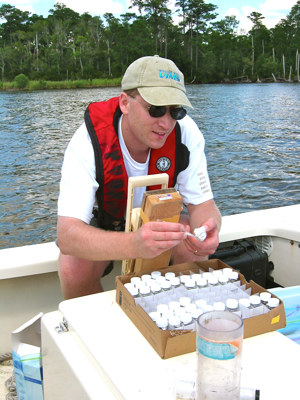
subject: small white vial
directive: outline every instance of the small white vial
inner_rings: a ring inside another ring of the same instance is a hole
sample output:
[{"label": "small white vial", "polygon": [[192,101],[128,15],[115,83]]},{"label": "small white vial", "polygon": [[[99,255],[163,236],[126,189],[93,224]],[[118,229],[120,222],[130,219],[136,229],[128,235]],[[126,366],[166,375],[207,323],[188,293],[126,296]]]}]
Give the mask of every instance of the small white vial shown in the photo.
[{"label": "small white vial", "polygon": [[261,301],[260,296],[256,295],[253,295],[249,297],[251,308],[255,308],[260,306],[261,305]]},{"label": "small white vial", "polygon": [[172,288],[171,284],[169,280],[165,280],[164,282],[161,282],[161,287],[163,291],[168,291],[172,289]]},{"label": "small white vial", "polygon": [[237,300],[235,299],[227,299],[226,302],[226,309],[231,312],[239,311],[238,310],[238,306],[239,304]]},{"label": "small white vial", "polygon": [[129,290],[131,291],[129,291],[132,296],[132,297],[136,298],[140,297],[139,294],[139,289],[135,287],[131,289]]},{"label": "small white vial", "polygon": [[191,299],[188,297],[181,297],[179,300],[180,305],[181,307],[185,307],[186,305],[191,303]]},{"label": "small white vial", "polygon": [[198,278],[196,282],[197,287],[201,289],[202,288],[208,287],[207,279],[203,277],[199,278]]},{"label": "small white vial", "polygon": [[161,303],[162,304],[158,304],[157,307],[157,312],[159,312],[161,314],[170,308],[169,307],[167,304]]},{"label": "small white vial", "polygon": [[280,300],[279,299],[274,297],[275,298],[270,298],[268,301],[267,306],[270,310],[278,306],[279,306],[280,302]]},{"label": "small white vial", "polygon": [[186,281],[189,280],[190,280],[190,276],[188,275],[181,275],[180,278],[181,284],[185,285]]},{"label": "small white vial", "polygon": [[175,277],[175,273],[173,272],[169,272],[165,273],[165,279],[170,280],[170,279]]},{"label": "small white vial", "polygon": [[176,288],[180,287],[180,281],[179,277],[175,277],[170,279],[170,284],[171,282],[172,287]]},{"label": "small white vial", "polygon": [[186,279],[185,285],[186,289],[191,290],[191,289],[195,289],[196,287],[196,282],[192,279],[188,279],[187,281]]},{"label": "small white vial", "polygon": [[204,241],[205,240],[207,236],[206,232],[205,227],[201,226],[203,227],[196,228],[194,231],[195,236],[201,241]]},{"label": "small white vial", "polygon": [[269,302],[268,301],[271,297],[271,293],[267,292],[261,292],[260,295],[261,302],[265,305]]},{"label": "small white vial", "polygon": [[212,272],[213,276],[215,276],[220,277],[218,276],[223,276],[223,271],[221,270],[215,270],[213,271]]},{"label": "small white vial", "polygon": [[215,302],[213,305],[214,310],[217,311],[225,311],[226,308],[225,303],[221,302]]},{"label": "small white vial", "polygon": [[218,286],[219,285],[219,281],[217,276],[212,276],[208,278],[208,282],[209,286],[214,287]]},{"label": "small white vial", "polygon": [[161,272],[159,271],[153,271],[151,272],[151,276],[154,280],[155,279],[159,276],[161,276]]},{"label": "small white vial", "polygon": [[225,274],[221,275],[218,278],[220,285],[225,285],[229,283],[229,279],[228,275],[223,275]]},{"label": "small white vial", "polygon": [[169,328],[170,330],[175,329],[177,329],[181,327],[181,320],[180,316],[176,315],[175,315],[169,318]]},{"label": "small white vial", "polygon": [[165,277],[164,276],[160,276],[156,278],[156,282],[160,284],[165,281],[166,281]]},{"label": "small white vial", "polygon": [[196,274],[191,274],[190,277],[192,279],[195,281],[197,281],[197,279],[201,278],[201,274],[195,273]]},{"label": "small white vial", "polygon": [[230,282],[237,282],[239,280],[239,276],[238,272],[234,271],[233,271],[229,273],[228,277]]},{"label": "small white vial", "polygon": [[130,283],[132,282],[128,283],[125,283],[124,286],[129,292],[130,290],[131,289],[135,287],[134,283]]},{"label": "small white vial", "polygon": [[141,280],[141,278],[139,277],[132,277],[131,279],[131,283],[136,284],[136,282],[142,281]]},{"label": "small white vial", "polygon": [[171,301],[169,304],[169,309],[174,311],[180,308],[181,307],[179,302],[177,301]]},{"label": "small white vial", "polygon": [[223,270],[223,274],[228,276],[232,271],[232,269],[230,268],[224,268]]},{"label": "small white vial", "polygon": [[168,328],[168,322],[167,318],[161,317],[160,317],[156,319],[156,324],[159,328],[163,330],[167,330]]},{"label": "small white vial", "polygon": [[202,277],[207,279],[208,281],[208,278],[212,276],[212,272],[203,272]]},{"label": "small white vial", "polygon": [[239,300],[239,304],[240,304],[247,308],[251,308],[249,307],[251,306],[249,298],[242,298],[240,299]]},{"label": "small white vial", "polygon": [[183,327],[187,327],[191,325],[189,324],[193,324],[193,320],[192,315],[191,313],[184,313],[186,314],[182,314],[181,318],[181,322]]},{"label": "small white vial", "polygon": [[149,274],[145,274],[141,276],[141,280],[145,282],[149,281],[151,279],[151,275]]},{"label": "small white vial", "polygon": [[162,291],[161,285],[159,283],[155,283],[157,284],[153,284],[151,287],[151,290],[154,295],[161,293]]},{"label": "small white vial", "polygon": [[140,296],[145,297],[150,296],[152,294],[149,286],[143,285],[145,286],[140,287]]},{"label": "small white vial", "polygon": [[159,318],[161,316],[159,312],[155,311],[157,312],[154,311],[152,312],[150,312],[149,315],[151,319],[155,322],[156,322],[157,318]]}]

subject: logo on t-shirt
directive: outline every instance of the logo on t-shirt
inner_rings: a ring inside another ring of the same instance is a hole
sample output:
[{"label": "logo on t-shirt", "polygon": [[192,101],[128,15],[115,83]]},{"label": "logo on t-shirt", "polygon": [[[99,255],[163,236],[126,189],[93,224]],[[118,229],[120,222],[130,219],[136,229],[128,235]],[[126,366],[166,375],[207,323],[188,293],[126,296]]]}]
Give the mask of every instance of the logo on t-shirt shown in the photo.
[{"label": "logo on t-shirt", "polygon": [[169,170],[169,169],[171,166],[171,162],[169,158],[165,157],[162,157],[158,159],[156,163],[156,167],[158,170],[163,172]]}]

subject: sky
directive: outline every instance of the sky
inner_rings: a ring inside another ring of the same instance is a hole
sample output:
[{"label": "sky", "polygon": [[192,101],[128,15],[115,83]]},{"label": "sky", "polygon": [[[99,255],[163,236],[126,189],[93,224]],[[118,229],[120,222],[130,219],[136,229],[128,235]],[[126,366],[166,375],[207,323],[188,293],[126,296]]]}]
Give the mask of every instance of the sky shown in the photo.
[{"label": "sky", "polygon": [[[264,25],[269,29],[273,27],[290,12],[291,8],[296,4],[297,0],[209,0],[205,1],[211,3],[217,6],[216,12],[219,14],[216,20],[222,19],[226,16],[235,15],[240,22],[239,29],[243,29],[247,32],[252,27],[252,23],[247,17],[251,12],[255,11],[261,13],[265,18],[263,21]],[[121,14],[128,12],[135,12],[128,9],[132,0],[61,0],[59,2],[64,4],[73,10],[81,14],[87,12],[92,15],[102,15],[107,12],[114,14],[117,18]],[[7,4],[13,5],[19,9],[47,17],[50,9],[54,7],[55,0],[10,0],[6,1],[0,1],[0,5]],[[177,0],[169,0],[169,8],[174,10],[174,22],[178,23],[176,16],[174,4]]]}]

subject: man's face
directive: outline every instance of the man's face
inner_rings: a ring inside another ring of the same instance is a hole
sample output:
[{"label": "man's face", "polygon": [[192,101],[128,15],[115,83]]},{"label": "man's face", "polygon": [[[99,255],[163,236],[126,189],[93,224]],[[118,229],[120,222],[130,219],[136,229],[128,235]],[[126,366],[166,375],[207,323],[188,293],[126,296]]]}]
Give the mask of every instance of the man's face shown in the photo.
[{"label": "man's face", "polygon": [[157,149],[162,147],[170,133],[174,128],[176,121],[170,115],[168,105],[167,108],[167,112],[162,116],[157,118],[150,116],[148,109],[149,105],[138,93],[134,98],[122,93],[121,97],[126,95],[126,106],[125,112],[122,108],[122,99],[120,103],[121,109],[125,117],[125,122],[122,128],[125,138],[135,142],[136,146],[140,146],[142,148],[150,148]]}]

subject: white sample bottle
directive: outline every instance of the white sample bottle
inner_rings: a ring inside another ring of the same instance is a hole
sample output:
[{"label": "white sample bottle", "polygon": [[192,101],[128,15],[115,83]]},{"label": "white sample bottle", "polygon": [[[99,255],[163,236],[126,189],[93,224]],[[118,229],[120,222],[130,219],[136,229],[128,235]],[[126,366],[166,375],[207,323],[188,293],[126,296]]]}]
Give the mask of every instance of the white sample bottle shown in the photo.
[{"label": "white sample bottle", "polygon": [[221,285],[225,285],[229,283],[229,279],[228,275],[222,274],[224,275],[220,275],[218,278],[220,286]]},{"label": "white sample bottle", "polygon": [[213,305],[214,311],[225,311],[226,307],[224,302],[218,301],[220,302],[214,302]]},{"label": "white sample bottle", "polygon": [[250,304],[250,308],[255,308],[261,306],[261,300],[259,295],[251,295],[249,298]]},{"label": "white sample bottle", "polygon": [[226,307],[227,311],[234,312],[238,311],[239,305],[238,300],[234,299],[230,298],[232,299],[227,299],[226,302]]},{"label": "white sample bottle", "polygon": [[164,282],[161,282],[161,289],[166,292],[171,290],[172,288],[171,284],[169,280],[165,280]]},{"label": "white sample bottle", "polygon": [[196,283],[195,280],[194,280],[190,278],[191,279],[189,279],[185,281],[185,285],[186,289],[190,290],[195,289],[196,289],[197,285],[196,287]]},{"label": "white sample bottle", "polygon": [[193,321],[192,314],[187,312],[181,315],[181,320],[182,328],[185,329],[194,329],[195,327],[195,322]]},{"label": "white sample bottle", "polygon": [[151,274],[152,279],[155,279],[159,276],[161,276],[161,272],[159,271],[152,271]]},{"label": "white sample bottle", "polygon": [[268,300],[267,307],[271,310],[278,306],[279,306],[280,302],[280,300],[279,299],[274,297],[275,298],[271,298]]},{"label": "white sample bottle", "polygon": [[177,329],[181,328],[181,320],[180,316],[176,315],[169,317],[169,328],[170,330]]},{"label": "white sample bottle", "polygon": [[168,319],[164,317],[160,317],[156,319],[156,325],[162,330],[167,330],[168,328]]},{"label": "white sample bottle", "polygon": [[260,297],[262,304],[267,305],[268,301],[271,297],[271,293],[267,292],[261,292],[260,295]]},{"label": "white sample bottle", "polygon": [[171,284],[173,288],[177,288],[181,286],[180,279],[179,277],[173,277],[175,278],[171,278],[170,281]]},{"label": "white sample bottle", "polygon": [[151,296],[152,294],[149,286],[145,285],[143,286],[141,286],[140,289],[140,296],[143,297]]},{"label": "white sample bottle", "polygon": [[170,280],[170,279],[175,277],[175,273],[173,272],[168,272],[166,273],[165,274],[165,278],[166,280]]}]

